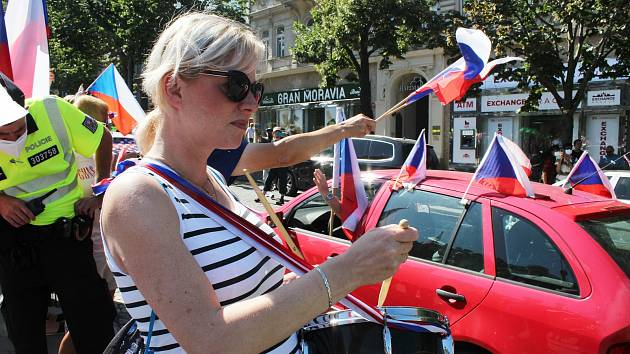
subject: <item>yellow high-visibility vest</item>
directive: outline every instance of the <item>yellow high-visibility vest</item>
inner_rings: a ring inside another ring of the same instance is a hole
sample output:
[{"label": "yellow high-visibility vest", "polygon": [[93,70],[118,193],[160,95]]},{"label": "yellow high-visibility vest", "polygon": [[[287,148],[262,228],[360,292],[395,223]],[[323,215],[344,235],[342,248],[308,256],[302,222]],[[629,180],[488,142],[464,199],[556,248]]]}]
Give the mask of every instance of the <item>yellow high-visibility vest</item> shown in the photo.
[{"label": "yellow high-visibility vest", "polygon": [[27,101],[29,115],[27,115],[27,139],[24,147],[17,158],[0,151],[0,191],[8,195],[27,201],[39,197],[55,188],[58,190],[44,200],[45,210],[32,221],[32,225],[49,225],[61,217],[74,217],[74,205],[83,195],[77,176],[77,167],[74,153],[77,152],[87,157],[91,156],[96,152],[104,132],[104,126],[69,103],[55,96],[49,97]]}]

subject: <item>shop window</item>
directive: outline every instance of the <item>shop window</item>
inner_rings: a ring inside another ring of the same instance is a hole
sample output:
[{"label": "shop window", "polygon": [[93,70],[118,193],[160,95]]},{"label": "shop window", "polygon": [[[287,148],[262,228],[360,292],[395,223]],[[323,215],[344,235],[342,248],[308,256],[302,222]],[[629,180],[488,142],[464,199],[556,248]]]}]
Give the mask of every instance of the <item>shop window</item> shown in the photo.
[{"label": "shop window", "polygon": [[285,49],[286,45],[285,40],[285,31],[284,26],[278,26],[276,30],[276,56],[278,57],[282,57],[286,56]]}]

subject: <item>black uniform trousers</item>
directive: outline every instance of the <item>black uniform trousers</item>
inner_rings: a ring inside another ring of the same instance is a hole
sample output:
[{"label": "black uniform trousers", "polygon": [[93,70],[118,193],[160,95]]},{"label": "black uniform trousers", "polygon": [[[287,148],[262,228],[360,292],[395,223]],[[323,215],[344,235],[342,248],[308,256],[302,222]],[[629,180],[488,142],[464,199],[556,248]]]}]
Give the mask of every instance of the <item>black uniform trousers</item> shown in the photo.
[{"label": "black uniform trousers", "polygon": [[50,292],[55,292],[58,296],[75,347],[78,353],[102,353],[114,334],[112,322],[115,316],[115,309],[105,281],[98,275],[92,253],[92,240],[88,237],[80,242],[72,238],[58,239],[44,232],[41,240],[24,241],[19,239],[20,234],[16,229],[1,227],[0,232],[2,240],[0,246],[0,284],[3,295],[2,312],[7,326],[8,334],[18,354],[48,354],[45,333],[45,324]]},{"label": "black uniform trousers", "polygon": [[264,192],[271,191],[273,183],[277,180],[276,185],[281,195],[287,195],[288,168],[283,167],[281,168],[276,168],[270,169],[266,180],[264,186]]}]

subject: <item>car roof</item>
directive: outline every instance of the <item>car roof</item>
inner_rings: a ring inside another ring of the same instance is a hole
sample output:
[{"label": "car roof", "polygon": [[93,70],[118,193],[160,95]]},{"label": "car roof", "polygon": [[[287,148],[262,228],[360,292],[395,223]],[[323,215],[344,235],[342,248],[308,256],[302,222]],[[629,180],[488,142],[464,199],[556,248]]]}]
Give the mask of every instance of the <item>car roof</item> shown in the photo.
[{"label": "car roof", "polygon": [[[584,219],[588,214],[589,218],[596,216],[602,217],[620,213],[630,213],[630,206],[614,200],[589,193],[573,190],[572,194],[566,194],[561,187],[532,182],[536,198],[526,198],[504,195],[475,182],[470,188],[467,195],[469,200],[474,200],[478,197],[482,197],[508,204],[526,210],[535,210],[541,207],[555,210],[575,220]],[[456,171],[436,170],[428,170],[426,179],[419,184],[423,186],[446,189],[461,193],[465,192],[473,173]],[[400,170],[374,170],[364,172],[362,177],[371,176],[367,178],[390,179],[395,178]]]},{"label": "car roof", "polygon": [[603,170],[604,174],[610,176],[615,176],[630,177],[630,170]]},{"label": "car roof", "polygon": [[409,144],[415,144],[416,140],[406,138],[402,138],[387,136],[371,134],[370,135],[366,135],[363,137],[354,137],[350,139],[362,139],[386,141],[394,142],[399,142]]}]

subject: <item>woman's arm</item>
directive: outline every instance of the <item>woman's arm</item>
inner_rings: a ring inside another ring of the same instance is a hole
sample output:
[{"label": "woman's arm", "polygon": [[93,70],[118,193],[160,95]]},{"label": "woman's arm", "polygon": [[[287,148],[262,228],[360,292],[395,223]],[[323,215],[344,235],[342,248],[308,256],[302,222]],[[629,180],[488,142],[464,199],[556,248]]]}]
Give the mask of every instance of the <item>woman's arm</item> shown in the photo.
[{"label": "woman's arm", "polygon": [[375,129],[375,121],[371,118],[360,114],[349,119],[342,124],[334,124],[312,132],[288,136],[278,141],[266,144],[248,144],[232,174],[234,176],[242,175],[243,168],[251,171],[257,171],[272,168],[289,166],[306,160],[323,150],[327,147],[332,145],[344,138],[355,137],[361,137],[369,133]]},{"label": "woman's arm", "polygon": [[[179,343],[188,353],[246,353],[259,352],[283,340],[307,322],[328,308],[327,291],[319,274],[313,271],[267,294],[224,307],[220,306],[216,294],[204,273],[186,248],[180,237],[178,216],[168,197],[157,182],[145,175],[131,173],[121,175],[112,183],[105,197],[102,214],[103,228],[107,244],[115,260],[134,280],[138,288]],[[418,235],[414,229],[404,230],[395,225],[365,233],[345,254],[335,257],[321,266],[329,279],[333,304],[360,285],[376,283],[392,275],[404,259]]]}]

